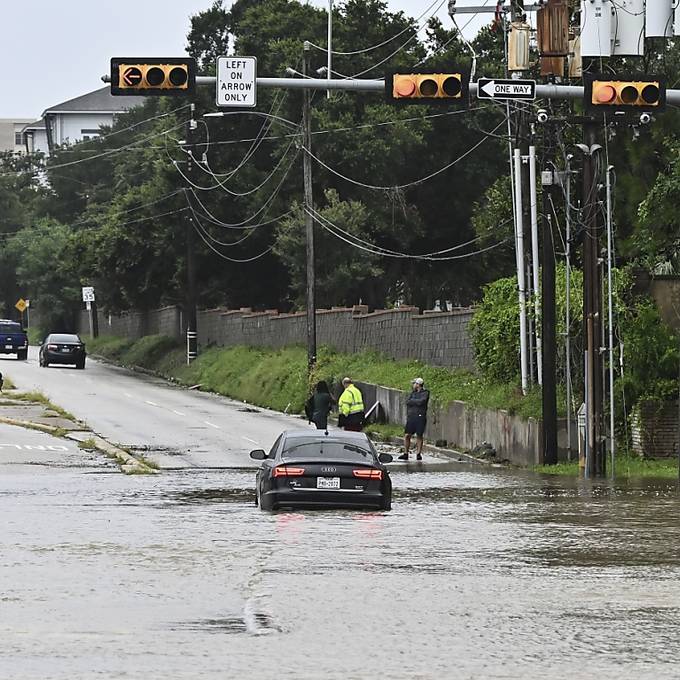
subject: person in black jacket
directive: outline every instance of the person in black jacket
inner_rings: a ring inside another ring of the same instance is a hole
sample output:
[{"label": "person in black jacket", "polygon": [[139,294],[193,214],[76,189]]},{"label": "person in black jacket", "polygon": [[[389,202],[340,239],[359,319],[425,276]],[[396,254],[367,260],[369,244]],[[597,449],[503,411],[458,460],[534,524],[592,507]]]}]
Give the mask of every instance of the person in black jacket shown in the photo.
[{"label": "person in black jacket", "polygon": [[424,389],[424,382],[422,378],[415,378],[412,382],[412,391],[406,401],[407,411],[407,419],[405,427],[405,435],[404,439],[405,453],[398,457],[399,460],[408,460],[412,434],[416,436],[416,458],[418,461],[422,460],[423,436],[427,421],[427,411],[430,395],[429,390]]},{"label": "person in black jacket", "polygon": [[327,430],[328,416],[333,405],[333,401],[326,381],[319,381],[316,386],[314,392],[309,398],[305,407],[305,411],[309,422],[315,424],[318,429]]}]

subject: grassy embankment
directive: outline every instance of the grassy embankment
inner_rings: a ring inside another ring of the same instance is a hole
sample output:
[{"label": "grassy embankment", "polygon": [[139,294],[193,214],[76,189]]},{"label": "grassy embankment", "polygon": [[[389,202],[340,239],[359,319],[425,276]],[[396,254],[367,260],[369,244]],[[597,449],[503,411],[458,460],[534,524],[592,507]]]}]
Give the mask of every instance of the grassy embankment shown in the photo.
[{"label": "grassy embankment", "polygon": [[[135,365],[150,369],[186,385],[200,384],[201,388],[264,407],[295,413],[301,413],[308,392],[305,348],[291,347],[280,350],[270,350],[243,347],[206,349],[190,367],[185,366],[184,348],[171,338],[157,336],[148,336],[136,342],[109,336],[87,341],[88,353],[99,354],[124,365]],[[424,365],[416,360],[394,361],[376,353],[368,352],[352,355],[337,353],[326,348],[320,348],[315,380],[337,381],[347,374],[358,380],[406,390],[414,377],[422,377],[432,393],[433,399],[441,403],[457,400],[488,408],[504,408],[525,417],[540,415],[540,393],[536,391],[524,397],[514,386],[489,384],[469,371],[452,370]]]},{"label": "grassy embankment", "polygon": [[[625,453],[616,456],[615,465],[615,478],[653,478],[678,479],[679,469],[677,457],[662,459],[651,459],[643,458]],[[552,466],[545,465],[535,466],[531,469],[541,474],[565,476],[577,476],[582,474],[578,466],[578,462],[565,463]],[[607,474],[611,474],[608,469]],[[606,464],[609,465],[609,459]]]}]

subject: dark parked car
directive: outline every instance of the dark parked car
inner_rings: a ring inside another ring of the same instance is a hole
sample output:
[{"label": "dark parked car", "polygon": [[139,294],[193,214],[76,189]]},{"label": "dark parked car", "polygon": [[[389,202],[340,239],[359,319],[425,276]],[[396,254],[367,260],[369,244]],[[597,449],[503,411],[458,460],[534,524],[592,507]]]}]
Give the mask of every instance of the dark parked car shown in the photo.
[{"label": "dark parked car", "polygon": [[20,323],[6,319],[0,319],[0,354],[16,354],[18,360],[26,360],[28,353],[28,338]]},{"label": "dark parked car", "polygon": [[84,344],[78,335],[70,334],[52,333],[46,337],[41,346],[39,352],[39,364],[43,367],[47,367],[51,364],[73,364],[79,369],[84,369],[86,357],[86,349]]},{"label": "dark parked car", "polygon": [[256,476],[256,501],[263,510],[273,510],[283,507],[333,507],[391,509],[391,480],[387,469],[384,464],[392,461],[392,456],[385,453],[378,454],[365,433],[339,431],[330,432],[302,430],[283,432],[267,455],[264,450],[251,451],[250,458],[264,461]]}]

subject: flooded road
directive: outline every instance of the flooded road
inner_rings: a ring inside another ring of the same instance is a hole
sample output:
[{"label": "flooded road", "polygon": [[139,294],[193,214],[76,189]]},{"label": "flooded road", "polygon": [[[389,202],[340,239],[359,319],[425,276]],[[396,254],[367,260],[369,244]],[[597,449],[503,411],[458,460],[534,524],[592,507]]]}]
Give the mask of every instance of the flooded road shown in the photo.
[{"label": "flooded road", "polygon": [[124,476],[84,458],[82,466],[29,465],[24,458],[0,467],[0,597],[0,675],[3,679],[178,678],[678,678],[680,583],[680,503],[675,486],[647,482],[613,487],[535,477],[514,471],[450,465],[422,473],[415,465],[392,473],[395,490],[393,512],[262,512],[254,506],[252,470],[184,470],[153,476]]}]

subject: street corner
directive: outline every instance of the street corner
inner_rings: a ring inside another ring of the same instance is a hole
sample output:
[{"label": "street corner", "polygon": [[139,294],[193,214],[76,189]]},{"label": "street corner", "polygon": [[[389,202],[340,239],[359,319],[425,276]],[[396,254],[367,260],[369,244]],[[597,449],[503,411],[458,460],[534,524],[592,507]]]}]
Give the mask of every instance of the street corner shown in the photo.
[{"label": "street corner", "polygon": [[57,437],[47,433],[18,426],[0,423],[0,467],[7,470],[11,466],[41,466],[58,468],[71,467],[85,467],[92,468],[113,467],[112,463],[91,450],[81,448],[77,442]]}]

